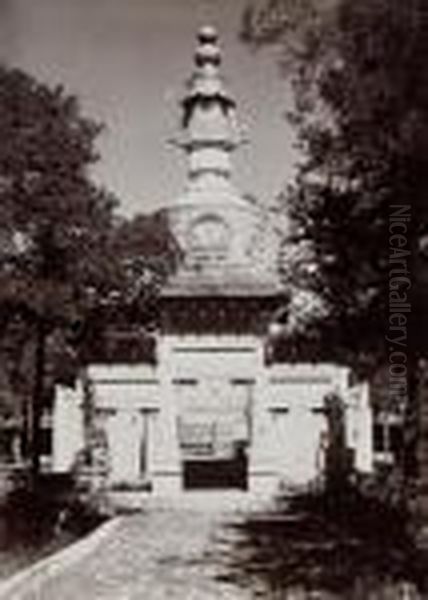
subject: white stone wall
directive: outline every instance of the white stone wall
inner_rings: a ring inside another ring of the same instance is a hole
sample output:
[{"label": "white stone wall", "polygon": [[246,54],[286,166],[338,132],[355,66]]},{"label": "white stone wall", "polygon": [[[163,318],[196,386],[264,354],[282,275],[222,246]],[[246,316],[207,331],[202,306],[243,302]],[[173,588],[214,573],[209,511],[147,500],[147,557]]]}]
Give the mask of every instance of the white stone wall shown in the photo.
[{"label": "white stone wall", "polygon": [[319,477],[322,466],[322,443],[327,430],[327,423],[323,410],[323,400],[326,394],[334,390],[343,393],[347,386],[347,370],[333,365],[325,364],[289,364],[267,367],[256,394],[258,406],[258,418],[257,435],[259,439],[255,439],[252,454],[253,471],[271,473],[270,478],[274,478],[276,488],[279,484],[287,486],[306,485]]},{"label": "white stone wall", "polygon": [[[183,461],[189,457],[180,445],[180,423],[215,420],[220,432],[222,426],[221,411],[224,410],[224,435],[249,440],[249,487],[253,492],[274,493],[281,486],[306,485],[316,480],[322,472],[327,423],[323,404],[326,394],[335,391],[344,399],[346,406],[346,430],[348,445],[355,450],[355,463],[358,470],[368,472],[373,468],[372,425],[367,383],[353,388],[348,386],[349,373],[346,368],[328,364],[294,364],[265,366],[263,340],[255,336],[187,336],[164,336],[159,342],[158,350],[159,364],[156,369],[147,365],[93,365],[89,368],[97,410],[103,412],[111,460],[110,482],[137,481],[144,476],[152,481],[157,493],[179,493],[182,488]],[[83,447],[82,391],[79,385],[75,391],[58,387],[54,415],[54,470],[65,471],[72,467],[77,452]],[[230,425],[236,416],[235,431]],[[242,417],[248,409],[248,422]]]},{"label": "white stone wall", "polygon": [[164,366],[165,376],[171,380],[183,378],[214,378],[225,380],[244,378],[256,379],[263,369],[263,358],[264,354],[262,341],[257,336],[211,335],[198,336],[192,335],[174,336],[163,336],[159,343],[158,350],[159,364]]},{"label": "white stone wall", "polygon": [[93,388],[96,410],[105,414],[104,420],[110,459],[110,468],[109,479],[111,483],[137,483],[150,477],[149,469],[152,462],[156,433],[155,429],[156,413],[160,410],[161,388],[156,369],[149,365],[134,365],[118,364],[116,365],[91,365],[88,372]]},{"label": "white stone wall", "polygon": [[84,446],[83,412],[82,411],[83,391],[81,382],[77,381],[75,389],[59,385],[56,388],[52,421],[53,448],[52,465],[52,471],[59,473],[69,472],[74,465],[78,452],[82,450]]}]

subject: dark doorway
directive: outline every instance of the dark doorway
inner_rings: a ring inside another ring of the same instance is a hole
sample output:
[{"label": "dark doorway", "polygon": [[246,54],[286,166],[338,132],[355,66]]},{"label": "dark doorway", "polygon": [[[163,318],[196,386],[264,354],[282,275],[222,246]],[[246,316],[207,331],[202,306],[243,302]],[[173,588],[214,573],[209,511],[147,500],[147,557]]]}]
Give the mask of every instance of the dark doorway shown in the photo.
[{"label": "dark doorway", "polygon": [[236,489],[247,490],[247,457],[243,454],[232,459],[190,460],[184,462],[183,467],[184,489]]}]

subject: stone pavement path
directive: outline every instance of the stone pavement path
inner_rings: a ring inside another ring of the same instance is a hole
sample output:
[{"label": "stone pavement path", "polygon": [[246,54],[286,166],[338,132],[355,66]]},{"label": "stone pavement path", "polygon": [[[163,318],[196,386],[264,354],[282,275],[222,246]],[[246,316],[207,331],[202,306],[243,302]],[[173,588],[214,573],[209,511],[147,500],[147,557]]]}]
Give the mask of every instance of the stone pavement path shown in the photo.
[{"label": "stone pavement path", "polygon": [[14,596],[14,600],[217,600],[248,600],[267,597],[256,583],[239,583],[228,578],[227,564],[232,547],[240,534],[232,525],[241,522],[246,516],[242,513],[193,510],[188,508],[182,509],[151,510],[146,514],[140,514],[124,517],[112,534],[97,551],[83,562],[75,565],[44,583],[39,589],[33,588]]}]

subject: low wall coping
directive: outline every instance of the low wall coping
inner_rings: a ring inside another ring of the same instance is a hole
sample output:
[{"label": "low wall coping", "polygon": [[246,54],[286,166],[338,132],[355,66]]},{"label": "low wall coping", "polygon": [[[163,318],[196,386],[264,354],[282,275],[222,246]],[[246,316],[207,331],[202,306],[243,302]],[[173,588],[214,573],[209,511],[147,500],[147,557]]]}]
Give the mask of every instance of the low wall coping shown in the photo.
[{"label": "low wall coping", "polygon": [[0,600],[9,600],[18,599],[22,593],[31,586],[31,591],[34,591],[48,581],[82,560],[90,554],[106,539],[110,536],[122,520],[122,517],[115,517],[100,526],[94,531],[82,538],[55,553],[16,573],[10,577],[0,582]]}]

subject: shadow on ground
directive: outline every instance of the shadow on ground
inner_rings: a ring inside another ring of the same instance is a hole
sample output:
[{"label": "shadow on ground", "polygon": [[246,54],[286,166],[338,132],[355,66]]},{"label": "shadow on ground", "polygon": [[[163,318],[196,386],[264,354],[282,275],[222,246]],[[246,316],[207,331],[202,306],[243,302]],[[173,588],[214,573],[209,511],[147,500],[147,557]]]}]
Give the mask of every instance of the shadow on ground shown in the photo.
[{"label": "shadow on ground", "polygon": [[325,495],[302,496],[284,504],[282,509],[270,514],[254,515],[242,523],[232,526],[236,537],[228,558],[227,566],[219,576],[222,581],[232,581],[244,587],[250,585],[260,590],[260,597],[298,600],[308,598],[330,599],[339,598],[354,600],[373,600],[418,599],[427,597],[426,583],[428,561],[417,552],[407,532],[405,520],[399,510],[389,510],[374,500],[363,499],[355,493],[349,492],[339,500]]},{"label": "shadow on ground", "polygon": [[41,488],[31,492],[24,488],[17,489],[9,495],[7,499],[0,507],[0,579],[8,577],[17,571],[30,565],[44,557],[54,553],[87,534],[101,524],[105,519],[86,506],[67,494],[59,493],[44,481]]}]

